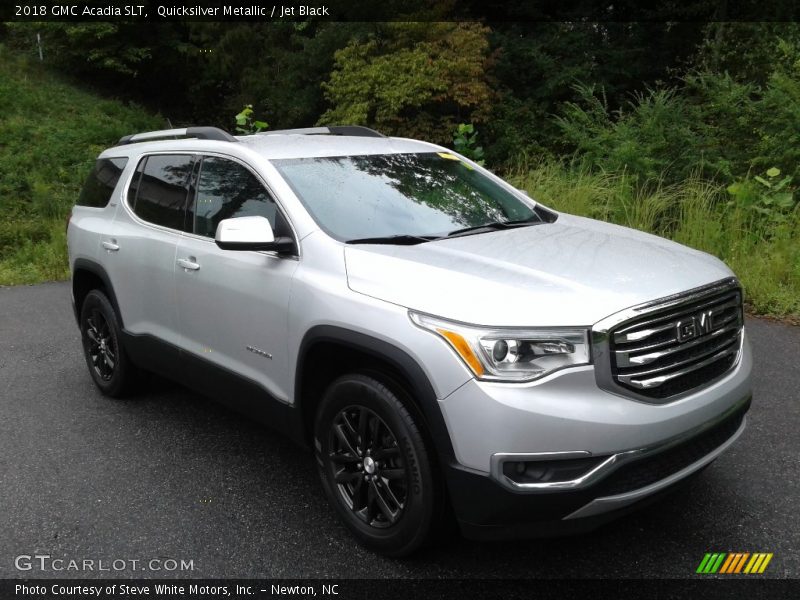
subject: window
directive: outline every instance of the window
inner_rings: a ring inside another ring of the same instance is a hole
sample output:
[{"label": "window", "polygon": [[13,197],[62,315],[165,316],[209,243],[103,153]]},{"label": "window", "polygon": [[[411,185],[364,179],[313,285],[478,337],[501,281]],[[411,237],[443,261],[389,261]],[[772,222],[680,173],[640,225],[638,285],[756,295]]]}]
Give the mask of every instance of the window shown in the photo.
[{"label": "window", "polygon": [[277,168],[321,227],[332,236],[340,240],[402,235],[425,236],[438,236],[466,227],[473,227],[495,222],[518,221],[541,221],[531,203],[527,203],[495,181],[448,153],[417,153],[272,160],[272,164]]},{"label": "window", "polygon": [[178,230],[184,230],[184,224],[190,178],[193,164],[193,157],[189,155],[151,155],[142,159],[138,166],[128,193],[128,201],[135,214],[145,221]]},{"label": "window", "polygon": [[128,158],[109,158],[105,159],[98,159],[93,170],[85,182],[77,203],[78,205],[99,208],[105,207],[108,203],[124,168],[127,163]]},{"label": "window", "polygon": [[280,227],[276,227],[277,212],[275,203],[263,185],[248,169],[236,162],[222,158],[212,157],[205,157],[201,165],[195,204],[193,208],[194,230],[196,234],[214,238],[219,221],[224,219],[247,216],[262,216],[268,219],[277,236]]}]

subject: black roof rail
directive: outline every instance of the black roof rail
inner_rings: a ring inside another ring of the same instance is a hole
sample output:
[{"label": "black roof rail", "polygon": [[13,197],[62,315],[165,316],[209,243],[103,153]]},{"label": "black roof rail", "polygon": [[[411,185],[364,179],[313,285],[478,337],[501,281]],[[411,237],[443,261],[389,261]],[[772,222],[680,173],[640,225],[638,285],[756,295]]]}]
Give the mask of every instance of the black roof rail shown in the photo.
[{"label": "black roof rail", "polygon": [[375,130],[362,126],[343,125],[345,126],[326,126],[294,129],[278,130],[260,132],[259,135],[286,134],[313,135],[333,135],[344,136],[367,137],[377,137],[382,138],[386,136]]},{"label": "black roof rail", "polygon": [[161,139],[182,137],[208,140],[212,140],[234,142],[238,142],[238,139],[221,129],[215,127],[203,126],[198,127],[193,127],[174,129],[145,132],[123,136],[119,141],[117,145],[122,145],[144,141]]}]

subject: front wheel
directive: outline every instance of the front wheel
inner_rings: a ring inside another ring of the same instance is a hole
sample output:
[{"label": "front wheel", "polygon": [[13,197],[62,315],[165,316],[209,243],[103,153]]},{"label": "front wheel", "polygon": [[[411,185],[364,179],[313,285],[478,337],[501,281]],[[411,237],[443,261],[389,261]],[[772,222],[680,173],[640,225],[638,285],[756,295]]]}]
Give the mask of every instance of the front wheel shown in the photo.
[{"label": "front wheel", "polygon": [[324,491],[346,525],[361,543],[370,549],[392,556],[405,556],[417,549],[429,538],[439,500],[433,465],[418,424],[404,403],[404,398],[379,380],[365,375],[353,374],[341,377],[330,385],[320,405],[315,424],[315,445],[317,464]]}]

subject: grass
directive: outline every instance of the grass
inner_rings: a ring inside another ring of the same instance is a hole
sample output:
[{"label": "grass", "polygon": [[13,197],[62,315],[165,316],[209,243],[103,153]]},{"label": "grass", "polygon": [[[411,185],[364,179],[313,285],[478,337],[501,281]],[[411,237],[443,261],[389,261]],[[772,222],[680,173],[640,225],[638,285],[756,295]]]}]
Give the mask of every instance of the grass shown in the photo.
[{"label": "grass", "polygon": [[781,216],[765,216],[739,206],[730,206],[728,195],[723,187],[697,178],[691,178],[677,185],[665,185],[660,181],[653,181],[642,186],[636,185],[624,174],[598,173],[580,165],[549,161],[539,162],[524,161],[507,176],[511,182],[545,204],[564,212],[601,219],[649,232],[716,255],[730,266],[742,282],[749,311],[755,314],[779,317],[797,321],[800,317],[800,209]]},{"label": "grass", "polygon": [[164,121],[140,108],[85,92],[63,81],[37,64],[8,52],[0,44],[0,210],[5,217],[0,222],[0,285],[28,284],[51,280],[67,279],[68,275],[65,235],[65,221],[97,154],[125,134],[163,127]]}]

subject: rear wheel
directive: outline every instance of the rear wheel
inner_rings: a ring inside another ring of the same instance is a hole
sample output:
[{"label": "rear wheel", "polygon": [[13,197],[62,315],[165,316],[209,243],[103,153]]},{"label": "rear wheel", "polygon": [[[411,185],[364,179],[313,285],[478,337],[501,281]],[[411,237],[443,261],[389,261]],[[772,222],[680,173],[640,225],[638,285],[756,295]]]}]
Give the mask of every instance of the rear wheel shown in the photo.
[{"label": "rear wheel", "polygon": [[121,331],[115,311],[105,294],[99,290],[92,290],[87,295],[81,307],[80,326],[84,356],[93,380],[103,394],[114,397],[120,397],[130,392],[136,375],[134,366],[127,357],[121,343]]},{"label": "rear wheel", "polygon": [[317,464],[324,491],[346,525],[361,543],[370,549],[392,556],[408,555],[425,543],[430,536],[437,507],[440,501],[431,458],[417,423],[399,394],[377,379],[366,375],[352,374],[336,379],[327,390],[318,411],[315,427]]}]

